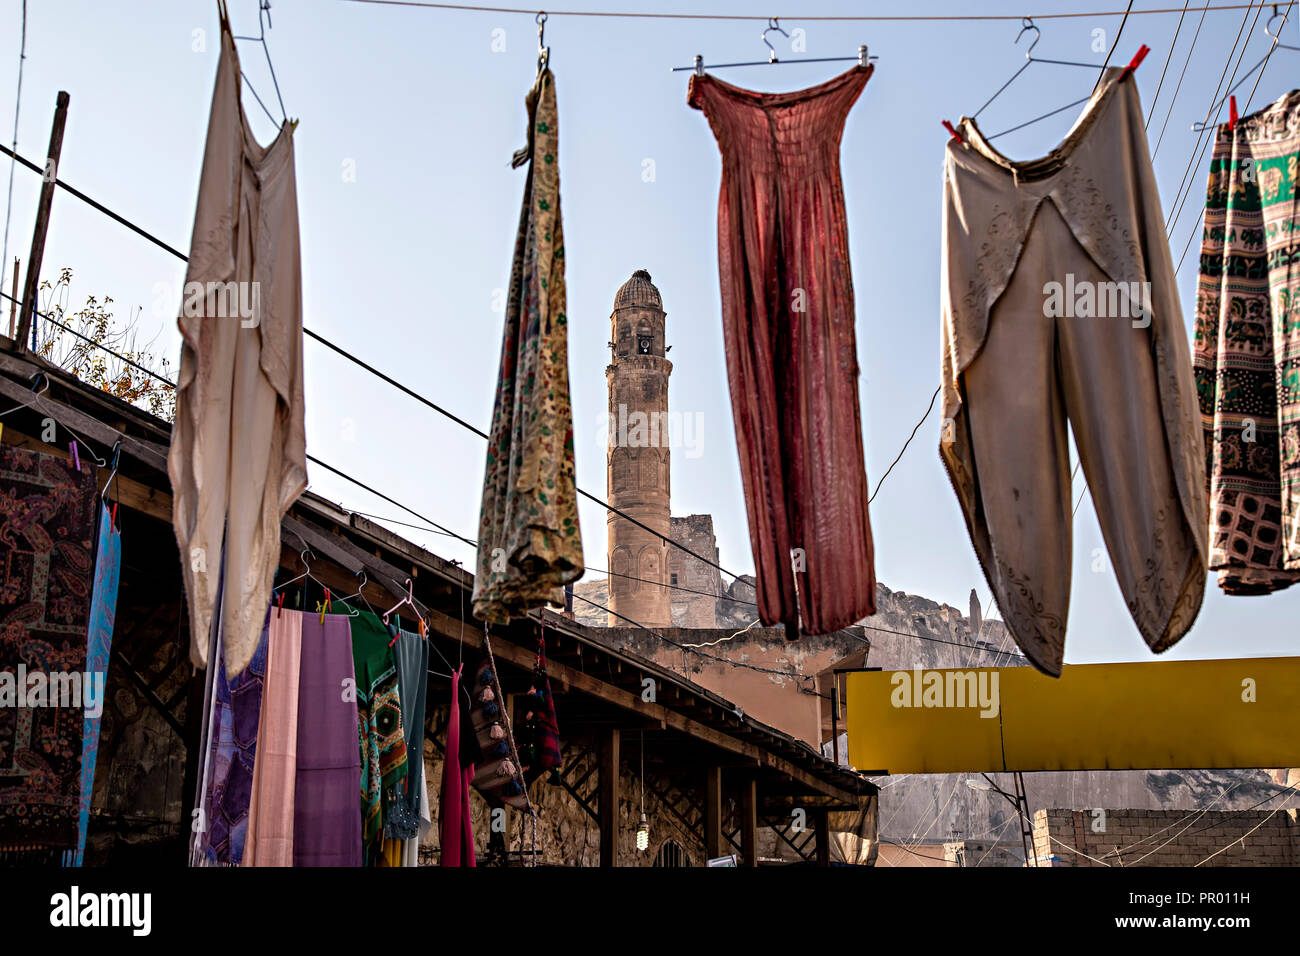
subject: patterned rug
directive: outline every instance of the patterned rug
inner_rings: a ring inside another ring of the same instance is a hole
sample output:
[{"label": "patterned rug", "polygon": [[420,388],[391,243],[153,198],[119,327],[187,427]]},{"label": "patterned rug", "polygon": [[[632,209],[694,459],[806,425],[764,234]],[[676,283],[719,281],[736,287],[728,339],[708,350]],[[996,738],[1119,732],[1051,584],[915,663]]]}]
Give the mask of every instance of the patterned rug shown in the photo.
[{"label": "patterned rug", "polygon": [[94,473],[88,464],[78,473],[68,461],[5,445],[0,447],[0,858],[9,861],[77,847],[83,737],[83,711],[80,698],[74,706],[16,706],[20,694],[29,704],[50,700],[45,692],[36,695],[32,675],[85,672],[93,564],[94,508],[97,495]]}]

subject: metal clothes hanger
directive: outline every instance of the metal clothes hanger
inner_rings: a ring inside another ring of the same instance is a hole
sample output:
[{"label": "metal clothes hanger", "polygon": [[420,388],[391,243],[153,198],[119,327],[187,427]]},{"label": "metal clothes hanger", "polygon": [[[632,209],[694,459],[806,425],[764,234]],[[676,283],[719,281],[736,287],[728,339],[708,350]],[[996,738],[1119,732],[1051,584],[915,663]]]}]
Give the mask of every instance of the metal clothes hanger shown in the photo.
[{"label": "metal clothes hanger", "polygon": [[366,609],[372,613],[376,613],[363,592],[368,580],[364,566],[354,575],[362,579],[357,592],[343,597],[335,598],[340,602],[350,607],[354,607],[349,602],[356,598],[360,598],[361,602],[365,604]]},{"label": "metal clothes hanger", "polygon": [[[982,105],[970,117],[973,121],[1022,74],[1034,63],[1067,66],[1098,70],[1098,64],[1034,57],[1032,52],[1041,38],[1041,30],[1035,25],[1030,17],[1023,17],[1021,29],[1015,41],[1017,46],[1026,31],[1033,31],[1034,38],[1026,52],[1026,62]],[[983,138],[990,140],[1003,136],[1088,102],[1092,95],[1091,91],[1087,96],[1010,128]],[[1124,76],[1136,69],[1150,50],[1146,45],[1142,45],[1133,59],[1124,70]],[[943,119],[942,124],[954,140],[964,141],[963,137],[949,121]]]},{"label": "metal clothes hanger", "polygon": [[539,75],[549,67],[549,61],[550,51],[549,47],[544,44],[544,26],[549,16],[543,11],[538,13],[535,18],[538,28],[538,66],[537,71]]},{"label": "metal clothes hanger", "polygon": [[[262,46],[265,55],[282,116],[280,124],[286,123],[296,130],[298,119],[290,120],[286,111],[266,39],[266,28],[272,26],[270,0],[259,0],[259,36],[241,36],[231,33],[232,39],[257,42]],[[273,115],[262,100],[251,83],[243,72],[241,66],[241,78],[272,123],[277,123]],[[224,0],[218,0],[223,20],[228,28],[229,22],[225,9]]]},{"label": "metal clothes hanger", "polygon": [[779,25],[779,18],[771,17],[760,38],[769,50],[769,58],[764,61],[749,61],[730,63],[704,64],[702,55],[696,55],[691,66],[670,67],[671,72],[693,70],[697,76],[703,76],[706,69],[717,69],[756,66],[826,62],[846,62],[853,61],[863,68],[867,67],[872,60],[878,60],[879,56],[869,56],[867,45],[860,45],[856,57],[833,57],[801,58],[790,60],[782,60],[777,57],[775,49],[767,39],[768,33],[774,31],[780,33],[788,38],[789,34]]},{"label": "metal clothes hanger", "polygon": [[[40,413],[52,420],[70,434],[74,440],[69,443],[69,452],[76,469],[80,471],[80,457],[77,450],[78,446],[86,451],[92,461],[99,467],[104,467],[109,463],[98,455],[91,446],[61,420],[47,411]],[[33,398],[47,394],[50,389],[50,381],[45,372],[37,370],[31,378],[30,390],[34,393]],[[22,408],[34,411],[29,401],[20,400],[18,404],[0,413],[0,418]],[[43,381],[44,387],[38,388],[38,384]]]},{"label": "metal clothes hanger", "polygon": [[[1234,93],[1254,74],[1266,64],[1274,49],[1279,48],[1294,51],[1300,51],[1300,47],[1280,42],[1281,31],[1285,26],[1292,4],[1288,4],[1287,12],[1283,13],[1278,10],[1279,4],[1274,3],[1272,7],[1273,12],[1265,26],[1265,32],[1273,41],[1267,53],[1235,83],[1222,98],[1207,111],[1207,119],[1192,124],[1191,130],[1199,133],[1216,126],[1217,122],[1210,122],[1209,117],[1216,116],[1226,100],[1230,103],[1230,114],[1229,129],[1235,128],[1238,118]],[[1280,17],[1282,21],[1278,28],[1278,33],[1273,33],[1272,24]]]}]

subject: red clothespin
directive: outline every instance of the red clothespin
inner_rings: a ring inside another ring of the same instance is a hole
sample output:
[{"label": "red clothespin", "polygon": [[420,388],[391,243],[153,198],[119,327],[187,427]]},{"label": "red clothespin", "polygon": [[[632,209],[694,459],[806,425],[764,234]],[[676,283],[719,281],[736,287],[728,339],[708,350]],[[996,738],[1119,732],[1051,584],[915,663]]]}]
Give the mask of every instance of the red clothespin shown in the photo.
[{"label": "red clothespin", "polygon": [[1234,130],[1238,122],[1239,118],[1238,110],[1235,95],[1229,97],[1230,107],[1230,115],[1228,127],[1230,131]]},{"label": "red clothespin", "polygon": [[941,120],[943,127],[951,134],[951,138],[964,144],[965,140],[955,127],[948,120]]},{"label": "red clothespin", "polygon": [[111,527],[117,528],[117,515],[118,503],[115,501],[112,506],[110,519]]},{"label": "red clothespin", "polygon": [[1120,80],[1124,79],[1127,75],[1135,71],[1143,61],[1145,57],[1150,51],[1148,45],[1142,44],[1121,75]]},{"label": "red clothespin", "polygon": [[281,592],[278,596],[278,606],[277,617],[282,617],[283,608],[285,597],[285,593]]},{"label": "red clothespin", "polygon": [[75,440],[69,443],[69,449],[71,458],[75,468],[79,473],[81,470],[81,465],[76,442]]}]

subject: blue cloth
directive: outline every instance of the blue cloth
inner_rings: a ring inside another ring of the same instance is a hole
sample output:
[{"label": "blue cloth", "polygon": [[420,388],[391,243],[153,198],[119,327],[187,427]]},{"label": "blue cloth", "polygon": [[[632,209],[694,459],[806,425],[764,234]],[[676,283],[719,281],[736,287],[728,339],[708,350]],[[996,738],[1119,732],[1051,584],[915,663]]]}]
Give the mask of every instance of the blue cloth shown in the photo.
[{"label": "blue cloth", "polygon": [[[85,672],[88,678],[94,674],[104,674],[103,688],[106,693],[111,645],[119,587],[121,559],[121,534],[113,525],[109,508],[101,502],[101,511],[88,634],[88,645]],[[94,784],[101,717],[87,714],[83,717],[83,743],[77,849],[71,865],[78,867],[83,865]]]}]

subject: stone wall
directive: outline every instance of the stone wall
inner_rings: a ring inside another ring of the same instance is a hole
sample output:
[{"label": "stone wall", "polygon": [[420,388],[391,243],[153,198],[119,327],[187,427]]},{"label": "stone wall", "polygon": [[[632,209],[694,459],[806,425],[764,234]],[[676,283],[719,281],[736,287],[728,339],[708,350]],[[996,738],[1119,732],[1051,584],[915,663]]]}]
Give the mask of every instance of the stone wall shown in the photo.
[{"label": "stone wall", "polygon": [[1176,810],[1087,810],[1039,809],[1034,815],[1034,852],[1037,859],[1058,866],[1220,866],[1293,866],[1300,862],[1300,823],[1295,810],[1206,811],[1198,813]]},{"label": "stone wall", "polygon": [[[713,628],[718,626],[716,611],[719,597],[724,593],[720,571],[679,548],[669,548],[670,583],[689,590],[672,590],[672,624],[676,627],[699,628]],[[716,564],[720,564],[711,515],[696,515],[671,518],[671,536],[673,540]]]}]

